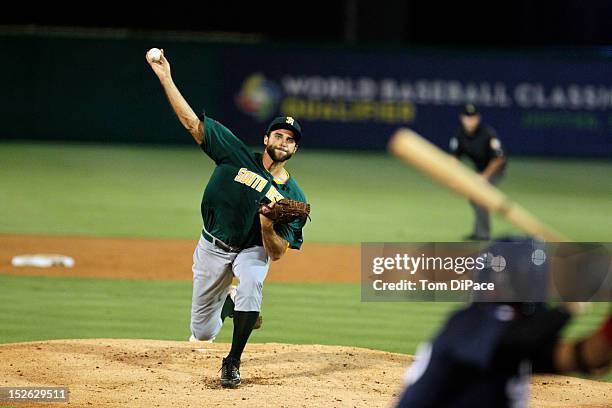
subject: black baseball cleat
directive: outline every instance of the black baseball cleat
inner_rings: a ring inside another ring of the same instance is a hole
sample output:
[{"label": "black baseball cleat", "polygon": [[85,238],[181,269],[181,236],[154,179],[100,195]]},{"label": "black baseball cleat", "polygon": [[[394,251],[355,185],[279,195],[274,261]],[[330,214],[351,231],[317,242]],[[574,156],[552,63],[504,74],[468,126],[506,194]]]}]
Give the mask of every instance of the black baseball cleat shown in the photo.
[{"label": "black baseball cleat", "polygon": [[240,374],[239,370],[240,362],[232,357],[223,358],[220,377],[222,387],[227,388],[237,388],[240,384]]}]

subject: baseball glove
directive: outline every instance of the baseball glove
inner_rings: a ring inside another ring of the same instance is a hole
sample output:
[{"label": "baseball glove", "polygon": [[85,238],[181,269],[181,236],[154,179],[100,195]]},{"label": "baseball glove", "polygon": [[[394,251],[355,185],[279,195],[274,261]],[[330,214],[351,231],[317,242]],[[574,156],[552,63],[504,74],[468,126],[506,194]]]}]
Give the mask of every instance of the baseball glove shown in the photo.
[{"label": "baseball glove", "polygon": [[310,208],[310,204],[290,199],[281,199],[272,206],[266,205],[260,207],[260,213],[272,220],[275,223],[289,223],[298,218],[309,218]]}]

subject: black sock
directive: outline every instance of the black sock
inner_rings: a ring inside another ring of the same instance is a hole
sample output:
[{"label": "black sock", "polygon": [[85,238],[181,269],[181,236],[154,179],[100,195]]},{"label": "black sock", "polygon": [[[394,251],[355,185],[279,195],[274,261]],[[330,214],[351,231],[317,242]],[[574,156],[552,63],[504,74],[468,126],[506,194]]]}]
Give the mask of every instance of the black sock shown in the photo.
[{"label": "black sock", "polygon": [[259,312],[252,312],[234,311],[233,324],[234,324],[232,344],[230,352],[228,356],[239,362],[243,351],[250,335],[256,322]]},{"label": "black sock", "polygon": [[233,317],[234,309],[234,303],[230,296],[228,295],[223,305],[221,313],[221,318],[223,322],[227,316],[231,318]]}]

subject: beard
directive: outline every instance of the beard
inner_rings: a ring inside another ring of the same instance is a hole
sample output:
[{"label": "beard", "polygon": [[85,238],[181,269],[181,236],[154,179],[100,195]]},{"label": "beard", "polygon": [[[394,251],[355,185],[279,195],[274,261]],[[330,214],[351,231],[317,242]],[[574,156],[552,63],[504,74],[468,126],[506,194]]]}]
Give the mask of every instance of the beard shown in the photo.
[{"label": "beard", "polygon": [[292,157],[293,153],[276,150],[276,147],[268,145],[267,147],[266,145],[266,151],[271,158],[274,162],[283,162],[288,160]]}]

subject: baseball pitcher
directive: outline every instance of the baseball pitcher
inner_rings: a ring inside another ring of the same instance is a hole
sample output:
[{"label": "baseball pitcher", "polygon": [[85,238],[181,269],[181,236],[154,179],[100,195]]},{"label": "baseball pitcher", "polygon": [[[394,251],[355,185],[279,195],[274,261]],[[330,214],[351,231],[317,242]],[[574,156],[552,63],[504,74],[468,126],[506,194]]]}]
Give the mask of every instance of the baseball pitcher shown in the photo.
[{"label": "baseball pitcher", "polygon": [[[146,59],[161,83],[170,104],[181,123],[192,136],[203,152],[216,162],[216,166],[205,189],[201,204],[203,227],[193,258],[193,289],[191,319],[192,336],[200,340],[213,340],[220,330],[225,317],[232,316],[234,325],[231,349],[221,366],[221,383],[223,387],[236,388],[240,383],[240,363],[242,353],[259,316],[262,302],[262,288],[271,261],[281,259],[289,248],[300,249],[303,241],[302,231],[310,210],[303,192],[284,166],[297,151],[302,134],[300,124],[291,117],[278,117],[269,124],[263,138],[264,154],[255,153],[222,124],[204,115],[198,117],[183,97],[172,79],[170,64],[161,49],[161,57],[153,58],[147,52]],[[229,296],[231,283],[234,276],[240,280],[233,298]]]}]

